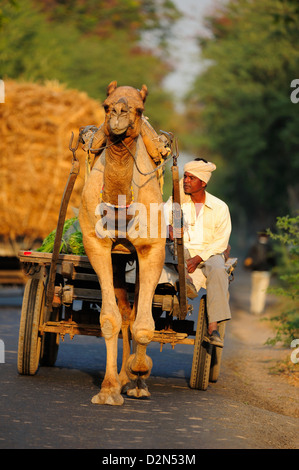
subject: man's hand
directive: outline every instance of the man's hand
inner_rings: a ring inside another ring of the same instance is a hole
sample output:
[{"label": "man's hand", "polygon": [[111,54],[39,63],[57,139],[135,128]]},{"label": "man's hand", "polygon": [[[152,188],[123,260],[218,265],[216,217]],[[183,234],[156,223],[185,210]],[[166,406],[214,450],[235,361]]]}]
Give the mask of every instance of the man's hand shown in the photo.
[{"label": "man's hand", "polygon": [[195,255],[197,256],[187,259],[186,262],[187,266],[187,270],[189,273],[193,273],[199,264],[203,261],[201,257],[199,255]]},{"label": "man's hand", "polygon": [[226,261],[227,261],[230,255],[231,247],[228,243],[228,245],[226,249],[223,253],[225,260]]}]

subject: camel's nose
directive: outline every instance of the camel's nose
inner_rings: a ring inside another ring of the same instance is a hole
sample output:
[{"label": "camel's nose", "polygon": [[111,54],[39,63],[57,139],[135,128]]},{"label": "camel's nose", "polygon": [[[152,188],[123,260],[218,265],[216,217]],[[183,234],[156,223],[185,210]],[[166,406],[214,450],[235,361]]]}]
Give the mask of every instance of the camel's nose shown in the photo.
[{"label": "camel's nose", "polygon": [[122,98],[115,104],[114,108],[114,112],[118,119],[122,114],[122,116],[126,113],[128,113],[129,109],[128,103],[126,99],[127,98]]},{"label": "camel's nose", "polygon": [[129,125],[130,124],[129,117],[130,112],[128,104],[126,98],[122,98],[118,100],[118,101],[113,107],[111,111],[110,120],[110,126],[113,133],[118,134],[125,132]]}]

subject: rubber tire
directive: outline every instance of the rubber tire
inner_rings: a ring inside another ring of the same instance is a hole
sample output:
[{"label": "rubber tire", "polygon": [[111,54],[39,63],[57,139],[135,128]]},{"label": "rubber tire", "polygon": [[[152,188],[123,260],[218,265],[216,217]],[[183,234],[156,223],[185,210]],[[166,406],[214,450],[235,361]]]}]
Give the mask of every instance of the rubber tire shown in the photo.
[{"label": "rubber tire", "polygon": [[45,288],[43,280],[42,280],[37,277],[28,279],[24,292],[20,324],[18,350],[17,368],[19,373],[23,375],[34,375],[37,371],[39,363],[41,348],[41,337],[39,334],[39,327],[43,320],[45,301]]},{"label": "rubber tire", "polygon": [[[42,366],[53,367],[55,364],[57,358],[59,346],[59,334],[46,332],[42,338],[42,344],[40,358],[40,365]],[[51,317],[51,321],[59,321],[61,314],[61,308],[54,308]]]},{"label": "rubber tire", "polygon": [[212,346],[210,344],[203,341],[203,337],[207,334],[207,323],[206,300],[206,296],[203,296],[200,301],[197,325],[194,348],[193,357],[190,380],[189,384],[192,389],[203,390],[207,390],[209,384],[209,380],[211,359]]},{"label": "rubber tire", "polygon": [[[223,348],[217,347],[213,347],[211,362],[210,372],[210,376],[209,380],[214,383],[218,380],[220,372],[222,354],[223,350]],[[219,322],[218,330],[222,341],[224,341],[225,333],[226,322],[224,321],[220,323]]]}]

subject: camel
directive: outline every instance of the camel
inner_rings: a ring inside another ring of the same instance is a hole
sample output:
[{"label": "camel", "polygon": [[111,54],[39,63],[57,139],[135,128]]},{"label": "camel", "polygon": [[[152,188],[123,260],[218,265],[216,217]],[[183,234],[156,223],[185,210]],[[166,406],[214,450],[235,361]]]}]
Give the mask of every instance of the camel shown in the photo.
[{"label": "camel", "polygon": [[[161,190],[157,176],[155,158],[168,154],[165,145],[143,118],[144,105],[148,91],[145,84],[140,90],[127,86],[118,86],[116,81],[109,83],[107,90],[107,97],[104,102],[105,118],[104,125],[92,132],[93,152],[98,155],[84,186],[79,213],[79,220],[83,236],[83,242],[86,253],[94,270],[98,277],[102,294],[102,303],[100,315],[101,330],[105,340],[107,354],[105,375],[99,393],[92,398],[92,402],[97,404],[122,405],[124,401],[123,393],[135,397],[147,397],[151,395],[144,380],[150,376],[153,361],[145,352],[153,337],[155,326],[152,314],[152,299],[164,264],[165,250],[165,224],[163,215]],[[125,279],[126,253],[137,253],[139,271],[134,305],[131,309],[125,287]],[[117,346],[120,330],[122,330],[123,344],[122,366],[119,375],[117,369]],[[89,146],[91,135],[89,130],[82,139],[85,146]],[[129,337],[130,331],[135,345],[132,355]]]}]

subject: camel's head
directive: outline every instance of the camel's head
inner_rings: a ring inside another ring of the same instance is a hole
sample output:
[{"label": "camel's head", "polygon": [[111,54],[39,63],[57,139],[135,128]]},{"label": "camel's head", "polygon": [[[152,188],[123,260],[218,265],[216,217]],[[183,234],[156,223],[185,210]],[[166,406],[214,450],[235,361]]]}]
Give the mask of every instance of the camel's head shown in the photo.
[{"label": "camel's head", "polygon": [[117,87],[117,81],[112,81],[107,88],[107,97],[103,104],[106,115],[104,128],[106,135],[125,136],[137,137],[140,132],[142,114],[144,110],[144,104],[148,92],[146,85],[143,85],[140,91],[132,87],[126,86]]}]

